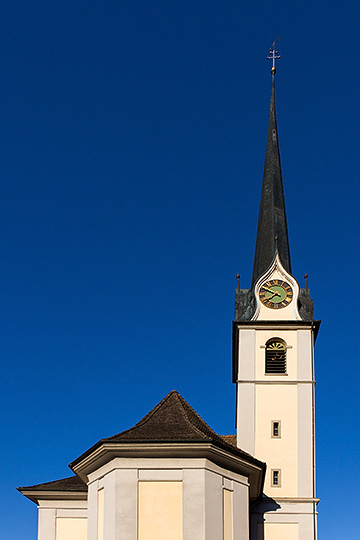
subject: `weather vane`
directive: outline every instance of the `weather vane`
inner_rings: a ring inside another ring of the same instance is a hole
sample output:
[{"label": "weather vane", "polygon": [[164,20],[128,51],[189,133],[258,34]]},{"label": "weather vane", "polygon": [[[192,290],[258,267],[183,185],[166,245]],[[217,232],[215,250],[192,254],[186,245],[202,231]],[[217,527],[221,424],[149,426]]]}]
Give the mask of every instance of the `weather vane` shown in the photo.
[{"label": "weather vane", "polygon": [[272,60],[273,64],[271,69],[271,73],[274,74],[276,73],[276,69],[275,62],[276,60],[281,58],[281,56],[277,53],[279,52],[275,49],[275,45],[279,38],[277,38],[273,43],[270,49],[270,53],[267,57],[268,60]]}]

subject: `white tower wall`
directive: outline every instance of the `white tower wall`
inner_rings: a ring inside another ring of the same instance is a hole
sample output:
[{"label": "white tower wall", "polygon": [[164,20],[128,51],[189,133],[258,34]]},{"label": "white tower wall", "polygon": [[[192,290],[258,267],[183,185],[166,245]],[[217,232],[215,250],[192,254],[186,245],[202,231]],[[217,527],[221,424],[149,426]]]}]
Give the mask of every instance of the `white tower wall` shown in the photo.
[{"label": "white tower wall", "polygon": [[[280,540],[284,537],[288,540],[308,540],[316,538],[315,508],[314,413],[313,323],[300,321],[266,321],[262,320],[248,323],[237,322],[237,349],[238,353],[237,390],[237,445],[268,464],[264,490],[266,498],[253,510],[252,523],[252,539]],[[270,338],[279,338],[285,342],[287,355],[287,368],[285,374],[265,374],[265,346]],[[273,437],[272,422],[279,422],[280,437]],[[272,485],[272,474],[274,470],[279,471],[279,486]]]}]

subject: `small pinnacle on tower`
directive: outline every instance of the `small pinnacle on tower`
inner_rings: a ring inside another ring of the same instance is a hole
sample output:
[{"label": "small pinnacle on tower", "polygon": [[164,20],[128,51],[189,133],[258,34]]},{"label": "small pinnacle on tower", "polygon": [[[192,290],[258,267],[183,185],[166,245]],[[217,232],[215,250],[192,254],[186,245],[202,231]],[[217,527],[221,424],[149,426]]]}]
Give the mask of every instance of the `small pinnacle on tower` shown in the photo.
[{"label": "small pinnacle on tower", "polygon": [[273,76],[275,75],[276,71],[275,61],[278,59],[282,58],[281,57],[278,52],[275,48],[275,45],[279,38],[279,36],[273,43],[270,49],[269,57],[268,55],[267,58],[268,60],[272,60],[273,63],[272,64],[271,72]]},{"label": "small pinnacle on tower", "polygon": [[308,291],[308,275],[306,272],[304,276],[305,282],[305,290]]}]

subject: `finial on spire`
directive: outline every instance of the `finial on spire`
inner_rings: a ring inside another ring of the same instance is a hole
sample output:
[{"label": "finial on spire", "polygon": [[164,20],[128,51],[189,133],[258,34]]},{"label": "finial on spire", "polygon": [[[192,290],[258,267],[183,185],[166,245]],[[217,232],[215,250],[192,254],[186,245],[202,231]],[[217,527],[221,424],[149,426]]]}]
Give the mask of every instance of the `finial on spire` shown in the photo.
[{"label": "finial on spire", "polygon": [[271,71],[272,75],[275,75],[276,71],[275,61],[278,59],[282,58],[281,57],[275,47],[276,42],[280,39],[279,38],[278,36],[277,38],[273,43],[270,49],[270,53],[267,57],[268,60],[272,60],[272,66]]}]

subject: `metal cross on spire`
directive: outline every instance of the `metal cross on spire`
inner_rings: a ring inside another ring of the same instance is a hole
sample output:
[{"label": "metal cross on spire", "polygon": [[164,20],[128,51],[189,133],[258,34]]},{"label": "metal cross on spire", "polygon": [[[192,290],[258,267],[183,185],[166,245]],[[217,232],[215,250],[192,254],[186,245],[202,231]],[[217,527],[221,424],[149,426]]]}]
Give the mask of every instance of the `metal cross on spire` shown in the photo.
[{"label": "metal cross on spire", "polygon": [[274,75],[276,73],[276,69],[275,62],[276,60],[281,58],[281,57],[278,52],[275,48],[275,45],[279,38],[277,38],[273,43],[270,49],[270,53],[267,57],[268,60],[272,60],[273,64],[271,69],[271,73]]}]

